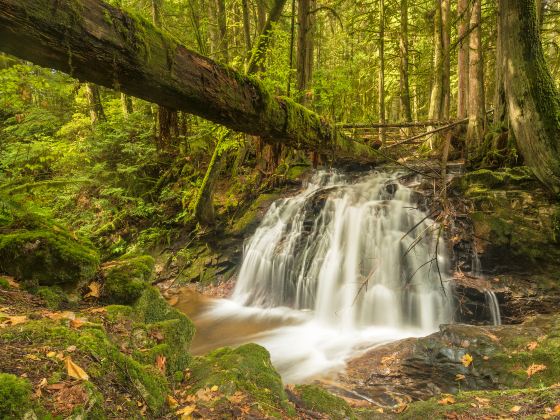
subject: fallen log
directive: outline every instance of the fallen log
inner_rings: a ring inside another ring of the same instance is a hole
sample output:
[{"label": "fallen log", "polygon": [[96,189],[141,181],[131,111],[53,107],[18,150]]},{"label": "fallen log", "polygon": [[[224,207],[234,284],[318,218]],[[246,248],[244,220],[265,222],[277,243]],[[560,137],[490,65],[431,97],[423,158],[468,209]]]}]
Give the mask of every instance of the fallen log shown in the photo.
[{"label": "fallen log", "polygon": [[269,142],[277,142],[296,149],[315,151],[333,156],[338,160],[352,160],[360,162],[373,162],[377,156],[372,148],[335,132],[336,128],[311,111],[287,98],[274,96],[256,79],[241,74],[188,49],[144,20],[98,0],[0,0],[0,50],[39,65],[65,72],[76,78],[102,85],[169,108],[185,111],[223,125],[234,130],[260,136]]}]

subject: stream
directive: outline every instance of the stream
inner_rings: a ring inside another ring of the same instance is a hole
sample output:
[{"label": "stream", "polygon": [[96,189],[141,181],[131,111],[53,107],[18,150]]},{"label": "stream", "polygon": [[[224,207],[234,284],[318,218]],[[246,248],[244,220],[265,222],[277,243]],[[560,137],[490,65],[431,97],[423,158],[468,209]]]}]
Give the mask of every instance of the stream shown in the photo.
[{"label": "stream", "polygon": [[179,308],[188,313],[196,324],[197,332],[192,350],[197,355],[221,346],[253,342],[263,345],[271,354],[272,361],[286,383],[299,383],[329,376],[343,369],[348,359],[376,346],[408,337],[424,336],[436,331],[440,324],[452,321],[452,288],[449,276],[449,263],[445,245],[434,222],[419,205],[414,188],[420,181],[403,172],[373,172],[357,179],[334,172],[317,172],[298,195],[276,201],[268,211],[254,235],[245,244],[243,260],[234,291],[229,299],[210,299],[192,292],[180,301]]}]

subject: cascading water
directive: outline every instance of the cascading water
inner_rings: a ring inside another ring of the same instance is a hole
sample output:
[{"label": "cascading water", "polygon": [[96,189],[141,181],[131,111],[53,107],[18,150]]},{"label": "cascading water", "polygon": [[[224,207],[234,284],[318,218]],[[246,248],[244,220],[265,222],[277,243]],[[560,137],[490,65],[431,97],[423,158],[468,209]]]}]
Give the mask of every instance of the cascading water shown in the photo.
[{"label": "cascading water", "polygon": [[[498,300],[496,294],[492,290],[486,289],[484,292],[485,302],[487,307],[489,311],[492,324],[496,326],[501,325],[501,314]],[[483,278],[485,277],[482,271],[482,267],[480,259],[477,253],[473,251],[472,260],[472,265],[471,272],[473,276]]]},{"label": "cascading water", "polygon": [[223,301],[211,311],[213,317],[280,317],[287,320],[287,325],[250,338],[269,349],[273,361],[287,382],[298,382],[343,366],[345,360],[359,349],[405,337],[423,335],[435,331],[439,324],[451,320],[448,264],[443,243],[438,244],[437,226],[415,203],[413,190],[399,181],[403,173],[375,173],[362,178],[355,183],[336,173],[319,172],[311,179],[306,189],[296,196],[275,202],[246,246],[242,265],[231,301]]}]

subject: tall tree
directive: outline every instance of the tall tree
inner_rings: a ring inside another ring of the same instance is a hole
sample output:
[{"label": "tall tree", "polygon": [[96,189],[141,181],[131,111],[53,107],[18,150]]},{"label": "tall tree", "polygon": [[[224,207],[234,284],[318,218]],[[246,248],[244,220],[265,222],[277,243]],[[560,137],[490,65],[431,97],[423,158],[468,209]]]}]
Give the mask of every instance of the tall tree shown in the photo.
[{"label": "tall tree", "polygon": [[467,108],[469,121],[467,129],[467,148],[469,157],[473,157],[478,154],[480,145],[482,141],[484,133],[485,115],[484,72],[484,67],[482,46],[481,9],[481,0],[473,0],[470,20],[469,61],[469,86],[468,103]]},{"label": "tall tree", "polygon": [[468,97],[469,75],[469,22],[470,18],[469,7],[469,0],[458,0],[457,11],[459,23],[458,32],[458,63],[457,74],[458,78],[457,99],[457,115],[458,119],[463,119],[467,117],[467,103]]},{"label": "tall tree", "polygon": [[498,27],[499,37],[499,53],[497,67],[497,80],[503,80],[503,93],[510,126],[517,142],[518,147],[525,161],[540,181],[556,193],[560,193],[560,96],[546,63],[541,42],[535,0],[499,0],[499,15]]},{"label": "tall tree", "polygon": [[433,25],[434,30],[433,35],[433,42],[434,46],[433,55],[433,66],[432,87],[431,91],[428,115],[428,120],[439,120],[442,115],[443,81],[443,39],[442,8],[442,0],[435,0],[435,9]]},{"label": "tall tree", "polygon": [[312,6],[315,0],[299,0],[298,7],[298,35],[296,63],[297,71],[297,88],[299,92],[299,102],[302,104],[308,104],[311,98],[308,92],[312,78],[313,60],[314,46],[313,33]]},{"label": "tall tree", "polygon": [[412,116],[410,95],[409,72],[409,45],[408,22],[408,0],[400,0],[400,32],[399,41],[400,63],[400,90],[401,106],[404,120],[408,122],[412,121]]},{"label": "tall tree", "polygon": [[[385,107],[385,5],[384,0],[379,0],[379,41],[378,41],[379,57],[378,92],[379,123],[383,125],[386,123]],[[379,127],[379,140],[383,145],[385,141],[385,127]]]},{"label": "tall tree", "polygon": [[450,114],[451,86],[450,81],[450,47],[451,27],[450,23],[451,13],[451,5],[450,0],[442,0],[441,5],[441,23],[442,27],[441,36],[443,62],[442,63],[442,97],[441,112],[440,119],[449,120]]},{"label": "tall tree", "polygon": [[103,105],[102,106],[100,91],[98,86],[92,83],[85,83],[85,92],[88,104],[92,125],[106,120]]}]

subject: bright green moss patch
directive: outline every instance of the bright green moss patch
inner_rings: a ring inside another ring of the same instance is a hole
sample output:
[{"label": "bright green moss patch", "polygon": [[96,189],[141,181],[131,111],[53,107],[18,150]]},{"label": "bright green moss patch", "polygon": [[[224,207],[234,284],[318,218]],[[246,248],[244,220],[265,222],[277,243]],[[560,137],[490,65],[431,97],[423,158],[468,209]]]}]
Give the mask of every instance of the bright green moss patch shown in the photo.
[{"label": "bright green moss patch", "polygon": [[303,403],[304,408],[316,412],[323,413],[330,419],[336,420],[341,419],[356,419],[351,408],[346,401],[328,392],[320,387],[313,385],[298,385],[294,390]]},{"label": "bright green moss patch", "polygon": [[45,230],[30,231],[24,230],[0,236],[0,270],[20,280],[36,282],[42,285],[65,284],[74,284],[91,279],[96,272],[99,262],[99,255],[94,249],[62,233]]},{"label": "bright green moss patch", "polygon": [[111,262],[106,265],[104,271],[104,275],[105,279],[103,291],[103,297],[107,302],[128,304],[133,303],[140,297],[153,277],[153,271],[155,263],[151,256],[145,255],[144,256],[132,257]]},{"label": "bright green moss patch", "polygon": [[263,212],[270,206],[272,202],[279,198],[278,194],[271,193],[269,194],[263,194],[258,197],[244,213],[234,224],[230,230],[232,234],[240,235],[246,233],[250,228],[255,226],[258,222],[259,215]]},{"label": "bright green moss patch", "polygon": [[294,414],[292,406],[288,403],[287,396],[284,390],[280,376],[271,364],[270,356],[267,350],[257,344],[246,344],[235,349],[229,348],[222,348],[214,351],[203,357],[195,357],[191,366],[192,375],[189,382],[194,392],[198,390],[217,386],[220,393],[226,396],[230,396],[238,392],[248,395],[254,402],[259,411],[270,416],[280,417],[283,413]]},{"label": "bright green moss patch", "polygon": [[23,417],[23,415],[30,406],[32,387],[28,380],[10,374],[0,373],[0,418],[5,419],[18,419]]},{"label": "bright green moss patch", "polygon": [[0,288],[5,289],[9,289],[11,287],[7,279],[0,277]]},{"label": "bright green moss patch", "polygon": [[38,287],[35,293],[38,296],[42,298],[46,306],[50,309],[60,309],[64,302],[68,302],[68,298],[61,288],[56,286],[49,287],[45,286],[40,286],[42,287]]}]

